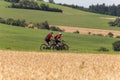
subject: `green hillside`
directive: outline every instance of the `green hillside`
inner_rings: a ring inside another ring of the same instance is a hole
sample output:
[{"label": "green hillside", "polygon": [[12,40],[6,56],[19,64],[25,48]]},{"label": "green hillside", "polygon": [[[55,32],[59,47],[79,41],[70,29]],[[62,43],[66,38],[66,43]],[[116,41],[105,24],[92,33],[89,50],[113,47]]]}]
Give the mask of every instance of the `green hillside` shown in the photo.
[{"label": "green hillside", "polygon": [[[81,27],[92,28],[105,29],[109,29],[120,30],[120,28],[114,28],[109,26],[108,23],[110,21],[112,21],[104,18],[111,18],[114,16],[110,16],[98,14],[86,12],[74,9],[67,7],[62,6],[48,3],[46,3],[44,4],[49,4],[50,7],[53,7],[58,8],[63,10],[63,13],[52,12],[42,11],[35,10],[19,9],[11,8],[7,8],[8,5],[10,5],[10,3],[6,2],[2,0],[0,2],[0,17],[7,18],[11,18],[11,17],[15,19],[24,19],[28,22],[42,22],[46,20],[48,21],[50,25],[59,25],[68,26]],[[45,3],[39,1],[38,3]]]},{"label": "green hillside", "polygon": [[[9,25],[0,24],[0,49],[11,50],[33,51],[40,51],[39,48],[40,44],[45,43],[44,38],[49,31],[45,30],[37,30],[25,28],[11,26]],[[112,38],[96,36],[83,35],[68,33],[63,33],[63,37],[67,44],[70,46],[70,50],[66,52],[73,52],[82,53],[82,52],[86,53],[90,52],[88,53],[95,53],[99,51],[97,51],[100,47],[104,47],[110,50],[109,53],[112,53],[113,52],[112,47],[112,43],[117,40],[119,39],[115,38]],[[54,35],[58,33],[59,32],[54,32]]]},{"label": "green hillside", "polygon": [[[24,19],[28,22],[42,22],[46,20],[48,21],[50,25],[60,25],[69,26],[82,27],[93,28],[106,29],[110,29],[119,30],[119,28],[115,28],[108,26],[108,22],[111,21],[103,18],[110,18],[113,16],[109,16],[91,13],[73,9],[71,8],[61,6],[53,4],[47,3],[45,4],[49,4],[52,8],[53,7],[59,8],[63,10],[63,13],[52,12],[33,10],[21,9],[9,8],[6,7],[10,5],[11,4],[2,0],[0,2],[0,17],[5,18]],[[44,38],[50,31],[46,30],[30,29],[26,28],[18,27],[2,24],[0,24],[0,49],[7,50],[11,50],[30,51],[40,51],[39,48],[42,43],[45,43]],[[109,53],[114,53],[112,49],[112,43],[119,39],[115,38],[104,37],[89,35],[82,35],[70,33],[63,33],[63,37],[67,44],[69,45],[70,49],[70,50],[66,52],[86,53],[100,53],[97,51],[100,47],[104,47],[110,50]],[[54,35],[58,33],[59,32],[54,32]],[[40,3],[42,2],[37,2]],[[44,3],[43,1],[42,3]]]}]

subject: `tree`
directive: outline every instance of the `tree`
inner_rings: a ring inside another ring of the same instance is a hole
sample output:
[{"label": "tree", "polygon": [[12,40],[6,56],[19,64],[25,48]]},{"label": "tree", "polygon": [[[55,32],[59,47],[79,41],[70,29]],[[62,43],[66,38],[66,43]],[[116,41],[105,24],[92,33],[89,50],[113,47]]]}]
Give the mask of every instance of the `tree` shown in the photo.
[{"label": "tree", "polygon": [[117,12],[117,5],[116,7],[113,3],[113,5],[108,7],[108,15],[112,15],[117,16],[116,10]]},{"label": "tree", "polygon": [[120,17],[120,3],[117,8],[116,14],[118,14],[116,15]]},{"label": "tree", "polygon": [[55,3],[54,0],[49,0],[49,3]]}]

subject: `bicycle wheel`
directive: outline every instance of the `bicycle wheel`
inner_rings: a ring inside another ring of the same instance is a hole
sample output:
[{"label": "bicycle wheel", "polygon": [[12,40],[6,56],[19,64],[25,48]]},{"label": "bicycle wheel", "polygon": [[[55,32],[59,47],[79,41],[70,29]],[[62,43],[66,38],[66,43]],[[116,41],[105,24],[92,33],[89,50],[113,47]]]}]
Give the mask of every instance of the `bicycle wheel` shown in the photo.
[{"label": "bicycle wheel", "polygon": [[44,50],[47,49],[47,45],[45,44],[41,44],[40,49],[40,50]]},{"label": "bicycle wheel", "polygon": [[69,50],[69,46],[66,44],[65,44],[62,46],[62,50]]},{"label": "bicycle wheel", "polygon": [[56,48],[56,44],[52,44],[50,47],[51,50],[55,50]]}]

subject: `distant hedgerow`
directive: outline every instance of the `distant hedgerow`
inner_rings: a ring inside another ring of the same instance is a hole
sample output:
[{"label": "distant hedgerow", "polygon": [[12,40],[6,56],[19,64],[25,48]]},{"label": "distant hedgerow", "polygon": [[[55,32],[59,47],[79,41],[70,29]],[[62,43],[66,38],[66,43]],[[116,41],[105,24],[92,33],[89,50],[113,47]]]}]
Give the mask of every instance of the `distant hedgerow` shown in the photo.
[{"label": "distant hedgerow", "polygon": [[26,22],[25,20],[21,20],[19,19],[15,20],[12,18],[10,18],[6,19],[6,20],[0,17],[0,23],[6,24],[10,25],[17,26],[25,27],[27,23]]},{"label": "distant hedgerow", "polygon": [[49,11],[54,12],[58,12],[62,13],[63,11],[62,10],[57,8],[53,8],[49,7],[50,6],[43,3],[39,5],[37,2],[28,0],[22,0],[17,3],[12,3],[12,5],[8,7],[12,8],[16,8],[29,9],[38,10]]},{"label": "distant hedgerow", "polygon": [[3,1],[13,2],[17,3],[21,0],[5,0]]},{"label": "distant hedgerow", "polygon": [[4,19],[0,17],[0,23],[6,24],[9,25],[17,26],[30,28],[37,29],[45,29],[54,31],[58,31],[62,32],[65,30],[62,30],[58,27],[52,26],[50,27],[47,21],[35,23],[32,23],[32,22],[28,24],[28,22],[27,24],[25,20],[21,20],[19,19],[15,20],[12,18]]}]

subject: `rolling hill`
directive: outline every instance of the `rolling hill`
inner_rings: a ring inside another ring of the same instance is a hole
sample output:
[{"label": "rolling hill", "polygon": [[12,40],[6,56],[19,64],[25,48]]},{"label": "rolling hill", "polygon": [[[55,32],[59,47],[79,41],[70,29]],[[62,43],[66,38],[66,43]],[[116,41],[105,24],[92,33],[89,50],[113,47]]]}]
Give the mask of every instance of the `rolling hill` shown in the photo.
[{"label": "rolling hill", "polygon": [[109,26],[108,23],[108,22],[112,20],[109,18],[116,18],[112,16],[98,14],[82,11],[74,9],[67,7],[62,6],[48,3],[38,1],[38,3],[43,3],[47,4],[51,7],[53,7],[58,8],[63,10],[63,13],[51,12],[44,11],[32,10],[22,9],[8,8],[6,7],[10,5],[11,4],[2,0],[0,2],[0,8],[1,12],[0,13],[0,17],[7,18],[24,19],[28,22],[42,22],[47,20],[48,21],[50,25],[54,25],[71,26],[76,27],[89,28],[106,29],[120,30],[120,28],[114,28]]},{"label": "rolling hill", "polygon": [[[41,22],[46,20],[48,21],[50,25],[60,25],[77,27],[84,28],[94,28],[100,29],[119,30],[119,28],[115,28],[108,26],[108,22],[111,20],[107,18],[113,18],[115,17],[104,15],[98,14],[86,12],[78,10],[53,4],[47,3],[45,4],[49,4],[52,7],[56,7],[61,9],[65,12],[61,13],[51,12],[34,10],[20,9],[11,8],[7,8],[8,4],[9,5],[11,4],[2,0],[0,2],[0,8],[1,12],[0,13],[0,17],[5,18],[24,19],[28,22]],[[31,51],[40,51],[39,48],[40,44],[45,43],[44,40],[44,38],[49,31],[45,30],[37,30],[25,28],[18,27],[2,24],[0,24],[0,49],[14,50]],[[70,47],[70,50],[66,52],[74,52],[78,53],[82,52],[87,53],[95,53],[99,52],[97,51],[100,47],[104,47],[110,50],[109,54],[110,53],[113,53],[112,47],[112,43],[117,40],[118,40],[117,38],[113,38],[105,37],[90,35],[83,35],[68,33],[63,33],[63,37],[66,42]],[[54,32],[54,35],[58,33],[59,32]],[[39,3],[41,3],[40,1]]]}]

